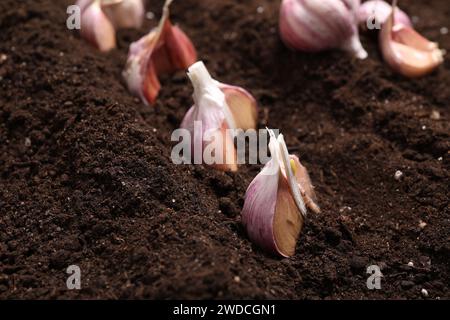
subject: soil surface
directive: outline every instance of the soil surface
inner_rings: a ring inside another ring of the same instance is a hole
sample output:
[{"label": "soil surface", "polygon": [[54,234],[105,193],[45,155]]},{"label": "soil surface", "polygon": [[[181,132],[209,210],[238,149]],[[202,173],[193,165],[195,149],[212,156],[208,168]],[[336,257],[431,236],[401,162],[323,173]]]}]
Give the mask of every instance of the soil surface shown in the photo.
[{"label": "soil surface", "polygon": [[[243,166],[238,173],[220,173],[207,166],[172,165],[170,136],[192,103],[192,88],[183,72],[162,78],[163,88],[155,107],[146,107],[128,93],[121,75],[129,45],[157,23],[163,1],[150,1],[148,8],[156,15],[140,30],[119,31],[118,49],[104,55],[87,45],[76,32],[66,29],[66,8],[72,1],[35,0],[31,1],[1,0],[0,5],[0,209],[0,298],[152,298],[350,299],[396,298],[423,299],[422,288],[428,290],[428,299],[450,299],[449,149],[450,55],[435,73],[414,81],[395,74],[381,61],[375,34],[362,34],[362,41],[371,56],[362,62],[336,50],[313,55],[289,51],[280,41],[277,31],[279,0],[192,0],[174,1],[172,18],[191,38],[214,77],[224,82],[245,87],[257,98],[260,106],[259,127],[280,128],[290,148],[309,170],[323,213],[310,214],[298,243],[297,253],[290,259],[278,259],[267,255],[249,242],[239,219],[246,189],[262,166]],[[402,0],[401,7],[414,18],[416,28],[450,53],[449,15],[448,0],[417,1]],[[78,265],[82,273],[82,290],[66,290],[67,266]],[[379,265],[383,274],[380,290],[368,290],[366,268],[370,265]],[[398,181],[393,176],[398,169],[404,174]]]}]

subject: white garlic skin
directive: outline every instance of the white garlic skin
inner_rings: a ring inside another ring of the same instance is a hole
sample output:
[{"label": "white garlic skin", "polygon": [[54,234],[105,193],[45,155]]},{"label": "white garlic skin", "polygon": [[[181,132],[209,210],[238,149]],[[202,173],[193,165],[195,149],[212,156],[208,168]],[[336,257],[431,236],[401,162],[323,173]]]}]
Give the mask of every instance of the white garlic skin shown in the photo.
[{"label": "white garlic skin", "polygon": [[357,12],[360,4],[360,0],[283,0],[281,5],[280,14],[280,34],[283,41],[287,46],[297,50],[309,52],[317,52],[332,49],[341,49],[349,52],[361,60],[367,58],[367,53],[362,46],[359,38],[358,29]]}]

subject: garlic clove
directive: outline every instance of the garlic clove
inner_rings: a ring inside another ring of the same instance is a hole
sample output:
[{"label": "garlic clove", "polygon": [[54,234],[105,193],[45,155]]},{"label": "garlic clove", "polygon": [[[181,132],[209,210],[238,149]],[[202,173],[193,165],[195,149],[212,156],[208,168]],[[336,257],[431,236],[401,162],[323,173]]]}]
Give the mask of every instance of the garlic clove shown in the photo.
[{"label": "garlic clove", "polygon": [[321,1],[313,0],[283,0],[281,5],[279,26],[281,38],[287,46],[297,50],[309,52],[316,52],[336,48],[348,51],[355,56],[361,59],[365,59],[367,55],[360,42],[358,33],[357,22],[357,12],[359,5],[359,0],[325,0]]},{"label": "garlic clove", "polygon": [[235,127],[243,130],[254,129],[257,127],[257,123],[258,113],[256,100],[254,98],[249,92],[244,89],[239,87],[222,84],[220,84],[220,88],[225,95],[226,101],[228,106],[235,121]]},{"label": "garlic clove", "polygon": [[191,41],[181,29],[172,25],[169,19],[170,12],[169,7],[173,0],[166,0],[159,25],[148,34],[136,42],[131,44],[126,66],[123,72],[129,91],[136,96],[140,97],[143,102],[147,105],[155,103],[161,87],[158,77],[158,75],[165,73],[170,73],[187,68],[195,62],[197,57],[196,51]]},{"label": "garlic clove", "polygon": [[394,0],[393,7],[391,14],[386,22],[382,27],[380,38],[381,50],[385,61],[395,71],[405,76],[412,78],[423,76],[431,72],[439,66],[443,61],[443,52],[438,48],[437,44],[429,41],[423,37],[411,28],[401,24],[394,25],[394,16],[396,9],[396,1]]},{"label": "garlic clove", "polygon": [[392,31],[392,36],[394,41],[405,45],[411,47],[421,50],[426,51],[432,51],[438,48],[438,44],[430,41],[418,33],[413,29],[400,24],[394,24]]},{"label": "garlic clove", "polygon": [[242,221],[251,240],[266,251],[284,257],[291,257],[295,252],[295,248],[306,217],[306,206],[313,208],[314,212],[319,212],[318,207],[315,202],[315,196],[312,185],[306,170],[300,163],[297,157],[288,154],[286,145],[281,134],[277,139],[271,130],[269,131],[270,137],[269,147],[271,152],[272,158],[264,167],[251,183],[246,192],[244,207],[242,213]]},{"label": "garlic clove", "polygon": [[105,13],[108,17],[116,29],[127,28],[133,28],[137,29],[141,27],[144,21],[145,11],[144,5],[142,0],[111,0],[107,1],[103,0],[103,9]]},{"label": "garlic clove", "polygon": [[101,51],[106,52],[116,47],[115,29],[102,10],[100,0],[94,0],[90,5],[82,4],[83,5],[87,5],[81,15],[81,36]]},{"label": "garlic clove", "polygon": [[151,51],[157,42],[158,36],[157,32],[155,30],[138,41],[131,44],[127,60],[126,66],[122,74],[126,81],[130,93],[138,97],[146,104],[152,103],[155,101],[161,87],[155,67],[155,66],[151,58]]},{"label": "garlic clove", "polygon": [[[358,11],[358,20],[360,24],[368,25],[366,23],[375,17],[375,21],[371,21],[380,26],[385,23],[388,18],[391,14],[392,8],[390,4],[384,1],[380,0],[372,0],[364,2],[359,8]],[[395,13],[395,24],[402,24],[407,26],[412,27],[412,23],[408,15],[404,11],[397,9]]]},{"label": "garlic clove", "polygon": [[[225,93],[221,90],[219,82],[215,81],[211,76],[202,61],[200,61],[188,68],[188,75],[194,88],[194,104],[187,113],[182,121],[181,128],[189,130],[193,139],[193,144],[194,158],[199,156],[195,153],[201,153],[202,162],[215,166],[217,169],[225,171],[237,171],[237,156],[233,136],[228,129],[236,129],[235,122],[227,104]],[[196,132],[195,122],[200,123],[202,132]],[[207,158],[210,150],[217,162]]]}]

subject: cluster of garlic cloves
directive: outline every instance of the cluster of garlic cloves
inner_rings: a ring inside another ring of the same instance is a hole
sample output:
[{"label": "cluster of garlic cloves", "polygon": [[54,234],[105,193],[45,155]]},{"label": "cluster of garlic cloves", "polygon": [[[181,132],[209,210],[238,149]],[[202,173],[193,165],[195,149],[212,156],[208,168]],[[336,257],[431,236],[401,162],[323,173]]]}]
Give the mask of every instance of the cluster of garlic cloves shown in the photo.
[{"label": "cluster of garlic cloves", "polygon": [[116,47],[116,30],[123,28],[138,28],[142,25],[145,11],[142,0],[78,0],[76,4],[79,6],[81,13],[81,35],[91,44],[101,51],[106,52]]},{"label": "cluster of garlic cloves", "polygon": [[[361,4],[358,11],[358,20],[361,25],[367,25],[368,22],[373,24],[374,26],[378,27],[384,24],[389,17],[392,11],[392,8],[390,4],[382,0],[370,0]],[[412,27],[412,23],[408,15],[403,11],[398,8],[395,12],[394,20],[396,24],[402,24],[407,26]]]},{"label": "cluster of garlic cloves", "polygon": [[163,10],[163,14],[158,26],[149,33],[136,42],[131,44],[126,65],[123,74],[130,92],[141,99],[146,105],[150,105],[155,102],[161,88],[158,76],[164,73],[172,73],[176,71],[186,69],[197,60],[197,53],[191,41],[188,37],[179,27],[172,24],[169,18],[170,14],[169,7],[173,0],[166,0]]},{"label": "cluster of garlic cloves", "polygon": [[357,13],[360,4],[360,0],[283,0],[281,5],[280,14],[280,34],[283,41],[287,46],[297,50],[309,52],[317,52],[330,49],[341,49],[349,52],[356,57],[363,60],[367,57],[367,53],[362,46],[359,38]]},{"label": "cluster of garlic cloves", "polygon": [[199,61],[191,66],[188,71],[188,75],[194,88],[194,95],[193,93],[194,105],[187,111],[180,128],[188,130],[193,138],[192,143],[193,157],[201,157],[203,163],[212,165],[218,169],[224,171],[238,171],[233,129],[255,129],[257,122],[257,106],[256,101],[249,92],[239,87],[223,84],[213,79],[206,68],[203,62]]},{"label": "cluster of garlic cloves", "polygon": [[437,44],[426,39],[418,33],[411,27],[401,23],[395,23],[395,13],[397,10],[397,1],[394,0],[392,7],[391,13],[386,21],[383,25],[380,34],[380,44],[383,57],[386,63],[395,71],[407,77],[413,78],[422,76],[431,72],[439,66],[443,61],[443,53],[439,48]]},{"label": "cluster of garlic cloves", "polygon": [[276,138],[273,132],[269,129],[270,139],[269,147],[272,158],[250,184],[246,193],[244,207],[242,213],[242,220],[251,241],[269,253],[283,257],[289,257],[294,255],[297,242],[307,214],[307,208],[317,213],[321,211],[316,203],[314,190],[307,171],[296,156],[289,154],[284,139],[281,134]]}]

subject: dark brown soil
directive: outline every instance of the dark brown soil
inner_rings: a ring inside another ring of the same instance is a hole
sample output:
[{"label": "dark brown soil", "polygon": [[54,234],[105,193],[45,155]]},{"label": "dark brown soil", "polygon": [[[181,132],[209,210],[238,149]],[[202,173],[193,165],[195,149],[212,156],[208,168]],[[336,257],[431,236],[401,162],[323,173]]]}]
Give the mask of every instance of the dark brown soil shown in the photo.
[{"label": "dark brown soil", "polygon": [[[284,299],[401,298],[422,299],[421,288],[428,289],[429,299],[450,298],[449,132],[450,76],[450,54],[439,71],[419,80],[409,80],[392,73],[381,61],[375,37],[363,34],[362,39],[371,57],[362,62],[337,51],[313,55],[291,52],[283,46],[277,34],[279,1],[271,0],[192,0],[174,1],[172,18],[190,35],[200,55],[216,78],[249,89],[260,103],[260,127],[280,128],[288,143],[310,171],[323,213],[309,216],[294,258],[282,260],[268,256],[250,243],[239,221],[246,188],[261,167],[243,166],[238,174],[221,173],[205,166],[177,166],[170,163],[170,136],[192,103],[191,88],[183,72],[163,78],[163,90],[155,108],[146,107],[128,94],[121,76],[129,44],[157,23],[149,19],[144,29],[119,32],[119,48],[107,55],[98,53],[65,27],[66,9],[70,1],[37,0],[25,2],[2,0],[0,4],[0,53],[8,57],[0,63],[0,298],[269,298]],[[420,18],[415,27],[450,53],[450,34],[441,34],[440,29],[449,26],[450,7],[447,0],[420,1],[405,0],[400,3],[407,12]],[[82,270],[82,291],[69,291],[66,287],[66,268],[75,263]],[[367,265],[380,265],[384,276],[381,290],[367,290]],[[154,1],[149,9],[159,16],[162,0]],[[397,169],[405,174],[399,182],[393,178]],[[440,121],[430,117],[439,111]],[[264,13],[256,13],[259,6],[264,8]]]}]

